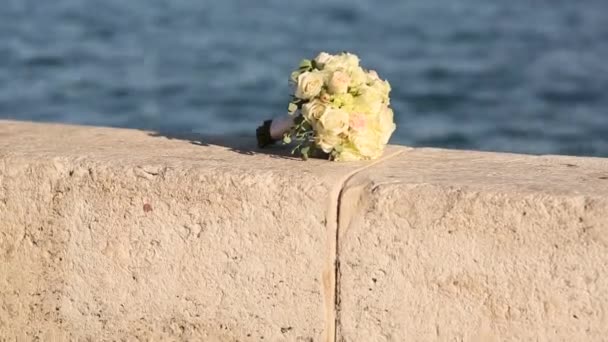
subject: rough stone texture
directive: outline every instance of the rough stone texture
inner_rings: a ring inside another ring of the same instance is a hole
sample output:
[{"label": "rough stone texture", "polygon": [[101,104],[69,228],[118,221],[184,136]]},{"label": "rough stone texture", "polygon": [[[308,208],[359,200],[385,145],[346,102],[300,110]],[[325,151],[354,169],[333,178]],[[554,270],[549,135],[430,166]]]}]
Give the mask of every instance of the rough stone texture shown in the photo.
[{"label": "rough stone texture", "polygon": [[0,121],[0,338],[31,340],[127,340],[282,341],[312,341],[333,340],[332,322],[327,322],[333,311],[333,256],[327,255],[328,246],[335,245],[335,231],[326,231],[326,213],[337,201],[329,196],[339,179],[365,164],[341,164],[312,159],[308,162],[246,150],[255,142],[246,141],[240,146],[178,137],[174,138],[132,130],[21,123]]},{"label": "rough stone texture", "polygon": [[516,155],[391,147],[384,158],[373,163],[332,163],[320,160],[301,161],[283,156],[284,149],[274,149],[265,154],[250,149],[254,142],[156,134],[141,131],[0,121],[0,340],[69,340],[335,341],[482,341],[581,341],[606,340],[608,326],[608,159]]},{"label": "rough stone texture", "polygon": [[338,324],[338,341],[604,341],[608,335],[608,159],[543,156],[531,156],[424,149],[415,149],[356,175],[347,182],[341,198],[338,253],[340,262]]}]

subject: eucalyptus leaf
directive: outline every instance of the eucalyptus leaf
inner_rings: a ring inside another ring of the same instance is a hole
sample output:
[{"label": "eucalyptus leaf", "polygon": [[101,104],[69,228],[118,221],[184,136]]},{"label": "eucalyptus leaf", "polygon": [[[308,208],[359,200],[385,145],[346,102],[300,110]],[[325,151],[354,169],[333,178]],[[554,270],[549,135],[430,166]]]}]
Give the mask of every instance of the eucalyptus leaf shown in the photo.
[{"label": "eucalyptus leaf", "polygon": [[311,131],[312,130],[312,126],[310,122],[306,121],[305,121],[301,124],[303,128],[304,129],[307,131]]},{"label": "eucalyptus leaf", "polygon": [[294,120],[295,125],[298,126],[302,125],[303,122],[305,122],[305,119],[303,115],[298,115]]},{"label": "eucalyptus leaf", "polygon": [[301,144],[297,145],[293,150],[292,148],[291,154],[295,154],[297,150],[298,151],[299,150],[302,145],[303,144]]},{"label": "eucalyptus leaf", "polygon": [[298,70],[299,71],[295,71],[291,73],[291,77],[290,77],[292,82],[297,83],[299,77],[302,72]]},{"label": "eucalyptus leaf", "polygon": [[290,102],[288,106],[288,111],[290,114],[295,112],[298,108],[297,104],[296,104],[292,102]]},{"label": "eucalyptus leaf", "polygon": [[303,147],[300,151],[300,152],[305,159],[309,158],[308,157],[308,155],[310,150],[310,146],[305,146],[307,147]]},{"label": "eucalyptus leaf", "polygon": [[305,59],[303,59],[300,63],[299,68],[302,69],[308,69],[312,67],[312,63],[311,60]]}]

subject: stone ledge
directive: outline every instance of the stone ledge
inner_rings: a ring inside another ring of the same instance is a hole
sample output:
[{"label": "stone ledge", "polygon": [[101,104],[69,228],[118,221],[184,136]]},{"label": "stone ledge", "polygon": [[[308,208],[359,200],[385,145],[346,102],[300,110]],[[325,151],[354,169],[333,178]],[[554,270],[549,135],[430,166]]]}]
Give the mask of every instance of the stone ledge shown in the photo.
[{"label": "stone ledge", "polygon": [[0,337],[30,339],[160,340],[253,341],[416,340],[473,340],[570,339],[601,340],[607,332],[608,280],[608,217],[608,163],[607,159],[519,155],[391,147],[386,158],[375,163],[331,163],[320,160],[301,161],[283,156],[284,150],[255,151],[253,141],[230,141],[161,135],[131,130],[0,121]]},{"label": "stone ledge", "polygon": [[608,159],[547,156],[532,156],[425,149],[416,149],[358,174],[345,185],[346,208],[340,219],[338,255],[340,262],[338,282],[340,304],[338,310],[338,334],[348,341],[428,341],[435,340],[490,341],[546,341],[567,340],[602,341],[608,332],[608,177]]},{"label": "stone ledge", "polygon": [[335,231],[326,230],[327,212],[336,211],[336,200],[331,194],[340,178],[366,165],[362,163],[340,164],[317,160],[306,162],[277,155],[261,154],[245,149],[255,143],[232,141],[227,146],[218,141],[166,137],[133,130],[6,122],[0,122],[0,328],[2,335],[22,337],[26,340],[58,334],[67,339],[111,339],[131,338],[159,340],[168,338],[216,340],[333,340],[334,275],[332,247],[335,243]]}]

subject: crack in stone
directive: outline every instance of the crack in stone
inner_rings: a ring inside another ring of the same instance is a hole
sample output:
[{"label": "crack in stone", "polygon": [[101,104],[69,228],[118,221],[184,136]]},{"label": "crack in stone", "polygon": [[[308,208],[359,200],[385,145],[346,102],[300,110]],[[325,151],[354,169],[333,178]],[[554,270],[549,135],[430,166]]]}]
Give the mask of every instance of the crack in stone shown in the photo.
[{"label": "crack in stone", "polygon": [[332,243],[328,243],[328,260],[324,274],[324,285],[326,293],[326,319],[325,342],[338,342],[338,328],[340,325],[340,288],[339,284],[340,274],[339,239],[341,224],[340,216],[345,213],[342,210],[345,193],[348,188],[348,183],[357,175],[361,172],[371,168],[400,155],[407,150],[399,150],[355,170],[340,179],[330,193],[330,206],[328,210],[326,228],[328,233],[328,237],[327,241]]}]

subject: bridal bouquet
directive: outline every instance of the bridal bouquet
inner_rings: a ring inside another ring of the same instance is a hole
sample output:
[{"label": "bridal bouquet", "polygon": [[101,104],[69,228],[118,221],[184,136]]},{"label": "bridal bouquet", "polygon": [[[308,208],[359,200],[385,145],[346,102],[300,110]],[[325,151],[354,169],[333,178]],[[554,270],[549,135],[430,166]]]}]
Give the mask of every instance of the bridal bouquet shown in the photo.
[{"label": "bridal bouquet", "polygon": [[266,122],[257,131],[259,145],[263,147],[281,139],[287,144],[296,143],[292,153],[297,153],[305,159],[309,156],[321,151],[332,160],[341,161],[368,160],[380,157],[391,135],[396,127],[393,120],[393,112],[390,106],[389,93],[391,89],[388,82],[381,79],[374,70],[368,71],[362,68],[356,55],[348,53],[334,55],[322,53],[312,60],[303,60],[291,76],[294,92],[288,107],[289,116]]}]

